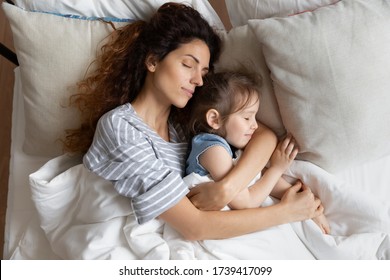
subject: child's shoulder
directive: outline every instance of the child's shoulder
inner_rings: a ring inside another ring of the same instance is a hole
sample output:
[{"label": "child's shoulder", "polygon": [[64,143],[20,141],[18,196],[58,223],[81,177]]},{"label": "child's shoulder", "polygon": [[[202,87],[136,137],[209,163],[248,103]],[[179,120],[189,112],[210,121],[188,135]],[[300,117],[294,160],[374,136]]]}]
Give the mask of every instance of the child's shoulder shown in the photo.
[{"label": "child's shoulder", "polygon": [[211,147],[216,145],[224,147],[233,157],[233,153],[231,148],[228,142],[222,137],[218,135],[210,133],[202,133],[197,135],[192,138],[192,149],[198,149],[202,151],[203,151]]},{"label": "child's shoulder", "polygon": [[210,133],[201,133],[196,135],[192,138],[192,142],[195,143],[211,142],[215,142],[217,143],[219,142],[224,144],[228,144],[226,140],[222,137],[218,135]]}]

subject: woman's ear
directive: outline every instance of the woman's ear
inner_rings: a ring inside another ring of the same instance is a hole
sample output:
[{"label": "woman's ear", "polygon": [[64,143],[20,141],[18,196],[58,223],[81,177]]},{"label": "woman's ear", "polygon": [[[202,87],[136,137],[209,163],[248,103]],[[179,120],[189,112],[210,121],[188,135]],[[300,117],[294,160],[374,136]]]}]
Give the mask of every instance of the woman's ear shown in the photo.
[{"label": "woman's ear", "polygon": [[220,128],[222,124],[220,119],[220,115],[218,111],[215,109],[209,109],[206,114],[206,119],[209,126],[215,130],[219,129]]},{"label": "woman's ear", "polygon": [[157,62],[157,61],[153,55],[148,55],[145,61],[146,68],[151,72],[154,72],[156,68]]}]

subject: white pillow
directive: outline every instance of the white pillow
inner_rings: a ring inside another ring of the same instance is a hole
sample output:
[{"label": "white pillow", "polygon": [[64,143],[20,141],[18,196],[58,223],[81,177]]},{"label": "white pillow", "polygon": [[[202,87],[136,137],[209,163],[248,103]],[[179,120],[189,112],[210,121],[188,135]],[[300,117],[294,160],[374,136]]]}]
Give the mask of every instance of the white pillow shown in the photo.
[{"label": "white pillow", "polygon": [[[26,124],[25,129],[25,140],[22,148],[27,154],[43,156],[54,156],[62,154],[62,143],[58,140],[64,136],[64,130],[78,126],[79,122],[78,110],[65,107],[68,103],[70,95],[74,93],[76,83],[84,77],[86,69],[95,57],[98,45],[112,30],[110,25],[97,20],[93,21],[68,18],[45,13],[30,12],[4,2],[3,8],[9,20],[13,34],[15,48],[20,66],[20,72],[24,102]],[[114,23],[118,26],[125,23]]]},{"label": "white pillow", "polygon": [[308,10],[312,10],[322,6],[337,2],[337,0],[238,0],[225,0],[232,27],[237,26],[245,25],[249,19],[263,19],[271,17],[292,15],[298,13]]},{"label": "white pillow", "polygon": [[155,10],[163,4],[167,2],[173,2],[186,3],[190,5],[200,12],[208,22],[218,30],[224,30],[224,26],[221,20],[213,8],[207,0],[122,0],[44,0],[15,0],[15,4],[20,7],[30,11],[41,11],[65,14],[71,14],[92,17],[108,17],[119,18],[142,19],[148,19]]},{"label": "white pillow", "polygon": [[336,4],[305,13],[285,18],[271,18],[263,20],[250,20],[249,24],[263,47],[263,52],[273,80],[275,92],[284,125],[296,138],[300,147],[299,159],[308,160],[331,172],[341,170],[350,166],[380,157],[390,153],[390,86],[390,2],[381,0],[343,0]]},{"label": "white pillow", "polygon": [[219,60],[215,67],[217,72],[229,70],[230,71],[240,70],[243,68],[250,72],[255,73],[261,76],[262,83],[261,88],[261,99],[259,111],[257,117],[258,120],[270,128],[279,136],[285,135],[285,130],[281,119],[270,76],[269,70],[266,65],[263,54],[259,49],[257,39],[248,25],[233,28],[228,32],[219,32],[223,43],[223,49]]}]

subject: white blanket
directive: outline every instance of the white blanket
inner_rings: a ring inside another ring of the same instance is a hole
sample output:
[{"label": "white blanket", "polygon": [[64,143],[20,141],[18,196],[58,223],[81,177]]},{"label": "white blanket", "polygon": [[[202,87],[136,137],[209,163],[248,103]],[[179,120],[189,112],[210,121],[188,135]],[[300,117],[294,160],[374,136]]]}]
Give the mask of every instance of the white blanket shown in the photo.
[{"label": "white blanket", "polygon": [[[390,259],[390,207],[389,203],[368,193],[362,193],[316,166],[307,162],[296,161],[285,175],[300,179],[312,189],[321,199],[326,209],[325,213],[330,223],[332,235],[323,235],[317,225],[310,220],[282,225],[239,237],[221,240],[207,240],[200,242],[191,242],[183,240],[175,231],[158,219],[139,226],[135,221],[129,200],[118,195],[110,183],[85,169],[78,158],[62,156],[50,161],[30,176],[33,200],[38,212],[40,224],[54,253],[60,258],[69,259]],[[269,198],[266,203],[274,203]]]}]

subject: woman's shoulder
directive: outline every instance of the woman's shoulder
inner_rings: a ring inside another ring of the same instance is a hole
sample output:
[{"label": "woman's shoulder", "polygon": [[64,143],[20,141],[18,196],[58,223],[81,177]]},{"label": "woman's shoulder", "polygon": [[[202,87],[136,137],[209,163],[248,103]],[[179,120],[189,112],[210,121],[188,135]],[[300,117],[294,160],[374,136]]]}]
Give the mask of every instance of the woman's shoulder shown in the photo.
[{"label": "woman's shoulder", "polygon": [[136,118],[135,112],[133,108],[130,104],[131,103],[126,103],[124,104],[119,106],[105,113],[99,120],[100,127],[101,126],[110,127],[117,127],[121,125],[122,123],[127,125],[136,122],[140,122]]},{"label": "woman's shoulder", "polygon": [[132,107],[129,103],[125,103],[114,108],[104,114],[103,115],[100,119],[106,121],[118,118],[120,118],[129,114],[133,114],[133,110],[134,111]]},{"label": "woman's shoulder", "polygon": [[145,125],[141,119],[136,115],[134,110],[130,103],[126,103],[111,110],[106,113],[100,118],[97,126],[97,130],[104,131],[105,134],[114,134],[116,137],[121,138],[126,137],[127,141],[131,138],[139,138],[140,131],[145,131]]}]

